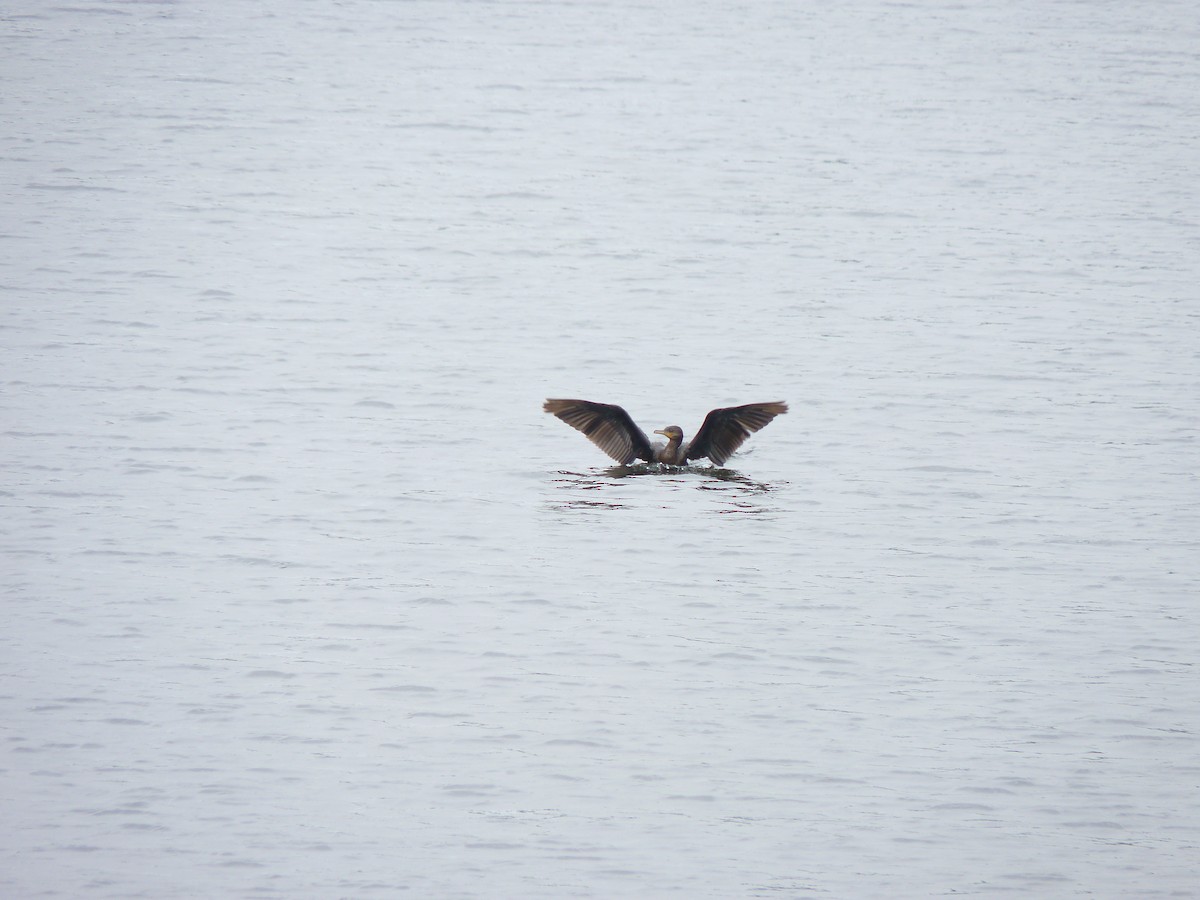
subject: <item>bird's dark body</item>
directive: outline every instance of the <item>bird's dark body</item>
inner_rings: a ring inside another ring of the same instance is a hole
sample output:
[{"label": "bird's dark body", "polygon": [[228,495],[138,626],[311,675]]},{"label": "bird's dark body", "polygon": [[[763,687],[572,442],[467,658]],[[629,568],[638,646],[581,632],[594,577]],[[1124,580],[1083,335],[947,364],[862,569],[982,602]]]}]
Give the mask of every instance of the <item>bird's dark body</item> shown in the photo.
[{"label": "bird's dark body", "polygon": [[576,399],[547,399],[543,409],[583,433],[604,452],[621,464],[628,465],[638,459],[671,465],[686,465],[688,461],[707,457],[717,465],[723,465],[750,435],[764,427],[776,416],[788,412],[787,404],[783,402],[759,403],[711,410],[691,442],[683,442],[683,431],[677,426],[669,426],[655,432],[667,438],[667,444],[653,443],[621,406]]}]

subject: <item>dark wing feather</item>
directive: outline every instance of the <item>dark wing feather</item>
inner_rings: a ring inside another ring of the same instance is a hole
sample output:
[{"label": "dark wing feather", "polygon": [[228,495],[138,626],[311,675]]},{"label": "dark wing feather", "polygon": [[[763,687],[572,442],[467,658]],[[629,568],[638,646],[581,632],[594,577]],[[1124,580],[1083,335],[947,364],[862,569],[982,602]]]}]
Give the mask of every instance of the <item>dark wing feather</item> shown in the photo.
[{"label": "dark wing feather", "polygon": [[585,435],[606,454],[624,466],[639,458],[648,461],[653,461],[653,452],[647,435],[637,427],[627,412],[620,406],[575,399],[547,399],[544,405],[544,411],[552,414]]},{"label": "dark wing feather", "polygon": [[707,457],[717,465],[723,465],[751,434],[758,431],[772,421],[774,417],[789,411],[785,402],[771,402],[746,405],[712,410],[691,442],[686,455],[689,460]]}]

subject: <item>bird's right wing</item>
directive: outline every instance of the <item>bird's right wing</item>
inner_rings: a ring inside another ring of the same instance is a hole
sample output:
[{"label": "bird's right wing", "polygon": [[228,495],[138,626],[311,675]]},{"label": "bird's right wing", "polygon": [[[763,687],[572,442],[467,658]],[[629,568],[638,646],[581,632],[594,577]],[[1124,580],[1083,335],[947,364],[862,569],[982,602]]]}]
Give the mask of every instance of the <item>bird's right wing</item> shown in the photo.
[{"label": "bird's right wing", "polygon": [[648,437],[633,421],[627,412],[620,406],[575,399],[547,399],[543,408],[586,436],[605,453],[622,465],[627,465],[640,458],[648,462],[653,461],[653,451]]}]

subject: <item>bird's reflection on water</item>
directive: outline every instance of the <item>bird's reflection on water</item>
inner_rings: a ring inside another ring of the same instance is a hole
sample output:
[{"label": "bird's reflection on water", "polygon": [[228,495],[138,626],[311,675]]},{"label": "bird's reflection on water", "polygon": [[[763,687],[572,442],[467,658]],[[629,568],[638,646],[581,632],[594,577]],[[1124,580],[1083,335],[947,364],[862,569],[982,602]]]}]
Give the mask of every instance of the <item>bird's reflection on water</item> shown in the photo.
[{"label": "bird's reflection on water", "polygon": [[678,486],[688,485],[716,495],[711,498],[720,506],[713,511],[719,514],[761,514],[773,511],[773,507],[763,504],[763,497],[778,489],[776,485],[755,481],[732,469],[713,466],[676,466],[660,464],[635,464],[585,472],[559,471],[553,480],[556,487],[565,492],[595,492],[586,497],[572,496],[552,504],[555,508],[579,510],[622,509],[635,505],[626,495],[616,496],[616,489],[628,486],[627,479],[650,476],[664,479]]}]

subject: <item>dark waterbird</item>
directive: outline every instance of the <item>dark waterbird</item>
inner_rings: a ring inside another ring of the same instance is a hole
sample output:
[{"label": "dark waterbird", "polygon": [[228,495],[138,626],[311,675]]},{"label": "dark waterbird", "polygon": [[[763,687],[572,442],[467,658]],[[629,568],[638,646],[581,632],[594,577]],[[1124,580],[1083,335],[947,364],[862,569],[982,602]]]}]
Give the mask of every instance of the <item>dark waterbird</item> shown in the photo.
[{"label": "dark waterbird", "polygon": [[654,442],[634,423],[627,411],[617,405],[574,399],[547,399],[543,408],[582,433],[605,453],[622,465],[628,465],[637,459],[677,466],[686,465],[688,461],[706,457],[721,467],[750,435],[768,425],[775,416],[786,413],[788,408],[785,402],[758,403],[711,410],[691,442],[684,442],[682,429],[674,424],[653,432],[667,437],[667,443]]}]

